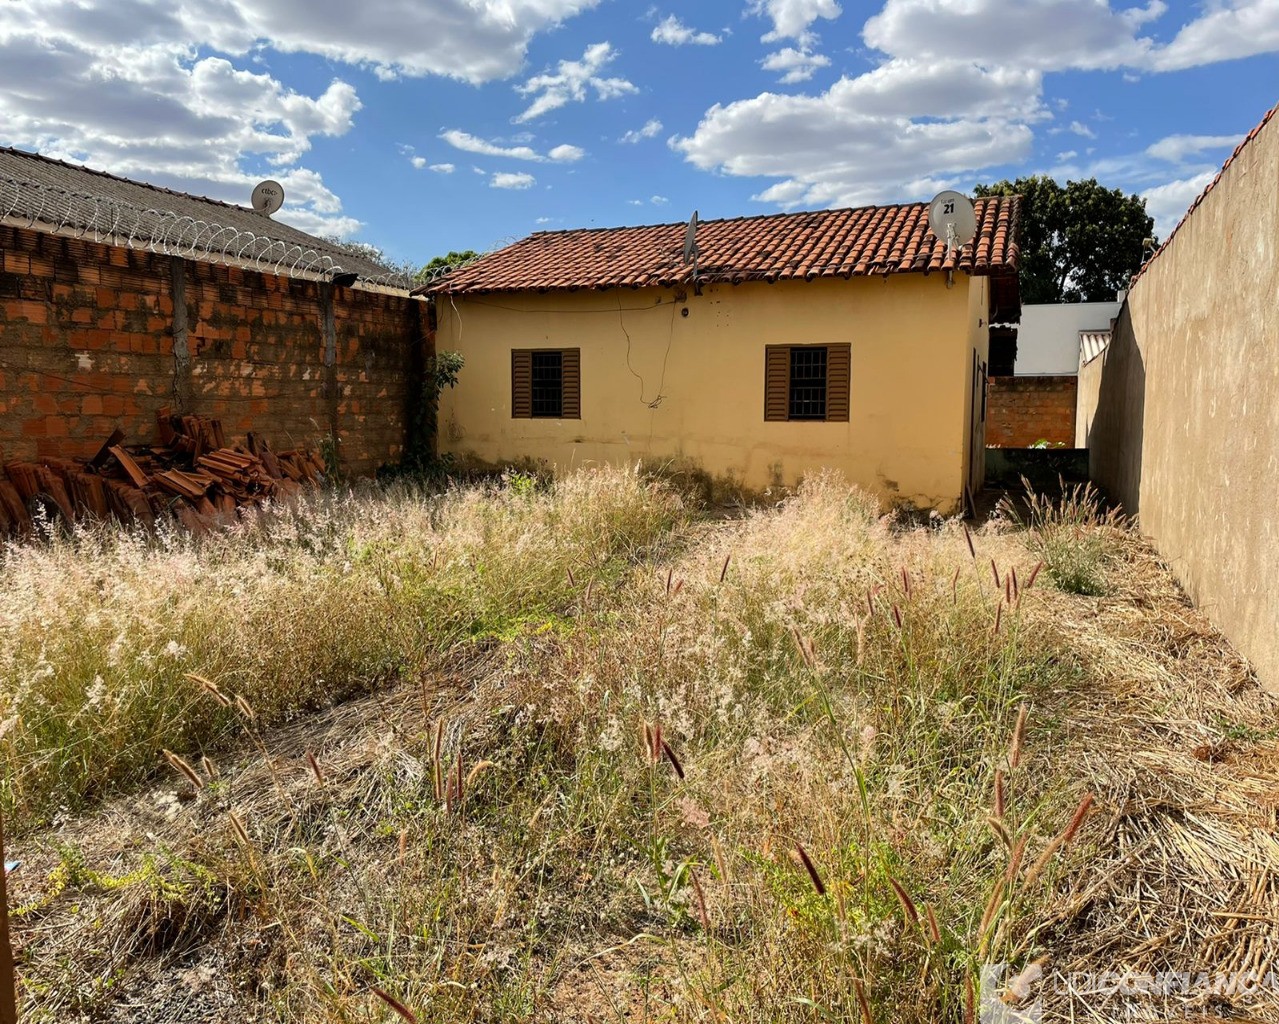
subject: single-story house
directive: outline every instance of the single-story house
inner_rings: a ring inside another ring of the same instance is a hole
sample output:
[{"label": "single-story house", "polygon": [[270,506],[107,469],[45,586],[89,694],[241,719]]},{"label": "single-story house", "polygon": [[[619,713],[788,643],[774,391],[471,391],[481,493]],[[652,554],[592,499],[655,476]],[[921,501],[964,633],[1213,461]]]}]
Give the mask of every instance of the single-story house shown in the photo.
[{"label": "single-story house", "polygon": [[685,224],[540,232],[457,270],[421,290],[435,297],[438,350],[456,350],[466,359],[459,383],[440,403],[440,450],[492,463],[534,458],[564,468],[593,463],[677,460],[749,490],[792,485],[805,475],[830,466],[890,502],[953,513],[983,481],[985,386],[989,323],[1016,321],[1019,303],[1016,232],[1020,200],[1014,197],[976,200],[976,238],[953,253],[929,231],[926,203],[703,221],[696,229],[697,264],[685,263]]}]

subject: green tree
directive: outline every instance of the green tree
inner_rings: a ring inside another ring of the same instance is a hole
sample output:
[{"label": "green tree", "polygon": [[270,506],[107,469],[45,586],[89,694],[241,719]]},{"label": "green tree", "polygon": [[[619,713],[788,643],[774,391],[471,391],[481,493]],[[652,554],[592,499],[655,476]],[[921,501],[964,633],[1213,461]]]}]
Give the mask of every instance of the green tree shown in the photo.
[{"label": "green tree", "polygon": [[1019,237],[1021,252],[1020,282],[1024,303],[1049,303],[1112,300],[1143,264],[1146,240],[1153,238],[1153,222],[1141,197],[1106,188],[1093,179],[1068,182],[1064,187],[1048,176],[1034,176],[975,187],[976,196],[1021,195],[1023,199]]},{"label": "green tree", "polygon": [[477,258],[479,254],[471,249],[462,251],[449,251],[447,255],[435,257],[422,267],[415,275],[415,280],[418,285],[425,284],[453,268],[464,265]]}]

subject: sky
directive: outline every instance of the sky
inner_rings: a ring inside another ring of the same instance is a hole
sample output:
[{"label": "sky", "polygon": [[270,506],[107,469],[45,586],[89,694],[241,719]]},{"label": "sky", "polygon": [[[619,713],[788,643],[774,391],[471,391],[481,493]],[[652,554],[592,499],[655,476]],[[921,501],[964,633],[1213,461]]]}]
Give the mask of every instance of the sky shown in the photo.
[{"label": "sky", "polygon": [[1146,198],[1160,237],[1166,235],[1241,139],[1279,99],[1279,0],[707,0],[683,4],[585,0],[0,0],[0,142],[152,183],[247,205],[253,184],[270,177],[285,185],[286,205],[277,217],[308,231],[376,244],[393,261],[418,264],[455,248],[485,251],[538,230],[685,221],[696,208],[703,219],[926,199],[940,190],[1039,172],[1066,180],[1091,177]]}]

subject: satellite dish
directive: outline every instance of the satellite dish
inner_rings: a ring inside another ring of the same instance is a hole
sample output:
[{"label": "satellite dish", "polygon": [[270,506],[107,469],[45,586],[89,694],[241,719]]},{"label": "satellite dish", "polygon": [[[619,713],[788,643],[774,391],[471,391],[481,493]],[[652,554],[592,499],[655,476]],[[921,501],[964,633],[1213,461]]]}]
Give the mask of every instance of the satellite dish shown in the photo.
[{"label": "satellite dish", "polygon": [[697,255],[696,236],[697,228],[699,223],[698,212],[694,211],[687,227],[683,250],[683,259],[685,264],[694,263]]},{"label": "satellite dish", "polygon": [[263,216],[269,217],[280,209],[284,200],[284,187],[274,180],[266,180],[259,183],[253,190],[251,198],[251,204],[254,211]]},{"label": "satellite dish", "polygon": [[958,191],[947,190],[938,194],[931,202],[929,208],[929,225],[933,234],[946,243],[948,252],[960,248],[972,240],[976,233],[976,219],[973,201]]}]

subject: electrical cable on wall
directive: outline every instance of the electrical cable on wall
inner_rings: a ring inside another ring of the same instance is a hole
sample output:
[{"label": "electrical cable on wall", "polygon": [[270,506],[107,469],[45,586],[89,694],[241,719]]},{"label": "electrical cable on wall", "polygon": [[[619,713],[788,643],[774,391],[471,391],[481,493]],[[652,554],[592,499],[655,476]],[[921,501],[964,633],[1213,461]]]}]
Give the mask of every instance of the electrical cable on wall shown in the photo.
[{"label": "electrical cable on wall", "polygon": [[[623,310],[619,294],[617,309],[620,327],[626,338],[626,360],[627,370],[640,382],[640,402],[649,408],[654,410],[659,407],[666,396],[661,392],[664,386],[667,364],[673,340],[673,331],[675,315],[675,302],[671,302],[671,314],[668,340],[663,360],[656,397],[650,401],[646,401],[644,397],[646,386],[643,378],[633,367],[631,360],[632,338],[624,323]],[[654,307],[642,307],[646,309]]]}]

